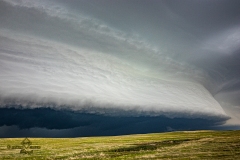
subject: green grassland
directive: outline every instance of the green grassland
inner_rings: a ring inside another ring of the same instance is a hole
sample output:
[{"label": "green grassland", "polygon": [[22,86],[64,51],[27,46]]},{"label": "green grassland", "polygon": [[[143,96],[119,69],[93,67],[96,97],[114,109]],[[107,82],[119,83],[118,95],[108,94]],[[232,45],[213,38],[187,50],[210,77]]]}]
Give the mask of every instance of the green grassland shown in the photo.
[{"label": "green grassland", "polygon": [[31,154],[20,153],[20,149],[11,149],[6,146],[21,146],[22,138],[4,138],[0,139],[0,159],[54,159],[240,159],[240,131],[188,131],[186,132],[176,132],[135,135],[120,136],[98,137],[67,138],[28,138],[32,142],[31,146],[40,146],[40,149],[30,149],[29,147],[25,150],[29,151],[33,150]]}]

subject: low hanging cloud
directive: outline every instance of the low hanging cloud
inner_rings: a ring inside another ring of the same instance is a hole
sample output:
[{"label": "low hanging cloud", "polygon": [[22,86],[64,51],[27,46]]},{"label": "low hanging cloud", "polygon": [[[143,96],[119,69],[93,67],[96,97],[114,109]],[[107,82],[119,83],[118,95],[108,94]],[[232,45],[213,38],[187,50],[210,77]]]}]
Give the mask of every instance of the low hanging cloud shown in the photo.
[{"label": "low hanging cloud", "polygon": [[143,133],[158,132],[181,130],[206,129],[212,129],[214,126],[222,124],[224,121],[220,118],[209,119],[201,118],[196,118],[189,120],[189,118],[169,118],[165,116],[140,116],[136,117],[132,116],[110,116],[77,112],[66,110],[55,110],[48,108],[26,109],[3,108],[2,110],[0,107],[0,111],[3,115],[0,121],[0,131],[1,129],[0,137],[24,137],[28,136],[35,137],[66,137],[89,136],[98,136],[115,135]]},{"label": "low hanging cloud", "polygon": [[[100,19],[81,10],[77,10],[72,6],[81,2],[70,1],[68,6],[65,2],[45,1],[32,1],[2,0],[0,5],[0,105],[2,109],[10,108],[23,109],[51,108],[59,111],[68,110],[83,114],[90,114],[95,115],[94,120],[98,115],[110,117],[164,117],[169,119],[183,118],[200,119],[213,122],[208,122],[212,125],[224,122],[230,118],[212,95],[224,89],[224,84],[221,80],[215,81],[212,73],[224,73],[213,67],[207,61],[205,66],[203,60],[206,55],[199,53],[207,51],[229,53],[238,51],[238,39],[235,33],[239,34],[237,29],[232,30],[224,35],[207,39],[200,43],[198,48],[179,47],[180,53],[187,50],[193,52],[186,58],[175,53],[178,47],[185,44],[173,44],[169,46],[158,45],[149,41],[143,34],[136,32],[130,32],[123,29],[119,29]],[[166,13],[175,20],[184,18],[171,11],[171,7],[165,7]],[[29,128],[34,127],[45,127],[40,125],[30,125]],[[196,56],[201,61],[194,64]],[[226,35],[230,35],[228,39],[221,41]],[[9,125],[5,120],[1,125]],[[60,129],[56,126],[48,129]],[[220,40],[224,45],[218,46]],[[10,125],[21,125],[16,122]],[[105,124],[106,120],[99,118]],[[186,34],[185,30],[180,34]],[[194,56],[197,52],[199,55]]]}]

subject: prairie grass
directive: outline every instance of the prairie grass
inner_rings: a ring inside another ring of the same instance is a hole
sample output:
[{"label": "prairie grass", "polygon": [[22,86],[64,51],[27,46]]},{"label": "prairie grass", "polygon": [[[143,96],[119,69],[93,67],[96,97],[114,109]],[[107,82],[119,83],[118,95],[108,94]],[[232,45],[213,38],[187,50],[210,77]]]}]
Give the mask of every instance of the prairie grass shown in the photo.
[{"label": "prairie grass", "polygon": [[72,159],[70,160],[79,159],[225,159],[240,159],[240,131],[189,131],[187,132],[176,132],[160,133],[136,135],[115,136],[97,137],[67,138],[29,138],[33,145],[41,146],[41,149],[33,149],[33,154],[20,154],[20,149],[11,149],[7,148],[8,145],[15,146],[21,145],[23,138],[0,138],[0,159],[32,160],[33,159],[39,160]]}]

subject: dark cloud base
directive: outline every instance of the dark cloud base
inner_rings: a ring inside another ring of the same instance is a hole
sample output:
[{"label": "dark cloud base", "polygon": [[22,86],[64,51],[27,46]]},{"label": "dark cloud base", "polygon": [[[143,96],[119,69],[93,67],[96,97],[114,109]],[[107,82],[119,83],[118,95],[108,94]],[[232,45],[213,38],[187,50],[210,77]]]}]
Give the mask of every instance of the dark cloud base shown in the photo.
[{"label": "dark cloud base", "polygon": [[18,108],[0,108],[0,132],[1,130],[0,137],[26,137],[24,136],[33,137],[70,137],[93,136],[107,136],[114,135],[137,134],[144,133],[163,132],[175,130],[191,130],[212,129],[217,125],[225,123],[225,121],[221,119],[206,119],[198,118],[194,119],[186,118],[169,118],[165,116],[141,116],[137,117],[129,116],[110,116],[86,113],[81,113],[68,110],[56,110],[49,108],[24,109]]}]

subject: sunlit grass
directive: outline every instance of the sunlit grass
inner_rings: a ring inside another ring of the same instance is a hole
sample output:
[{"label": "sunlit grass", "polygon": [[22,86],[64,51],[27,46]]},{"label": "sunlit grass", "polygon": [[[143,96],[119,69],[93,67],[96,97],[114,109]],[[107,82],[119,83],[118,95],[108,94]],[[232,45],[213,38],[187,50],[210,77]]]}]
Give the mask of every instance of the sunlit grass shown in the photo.
[{"label": "sunlit grass", "polygon": [[29,138],[33,145],[41,146],[41,148],[33,150],[33,154],[20,154],[20,149],[8,149],[6,145],[21,145],[23,138],[4,138],[0,139],[0,159],[67,159],[240,159],[240,131],[195,131],[193,132],[176,132],[152,134],[134,135],[121,136],[101,137],[67,138]]}]

